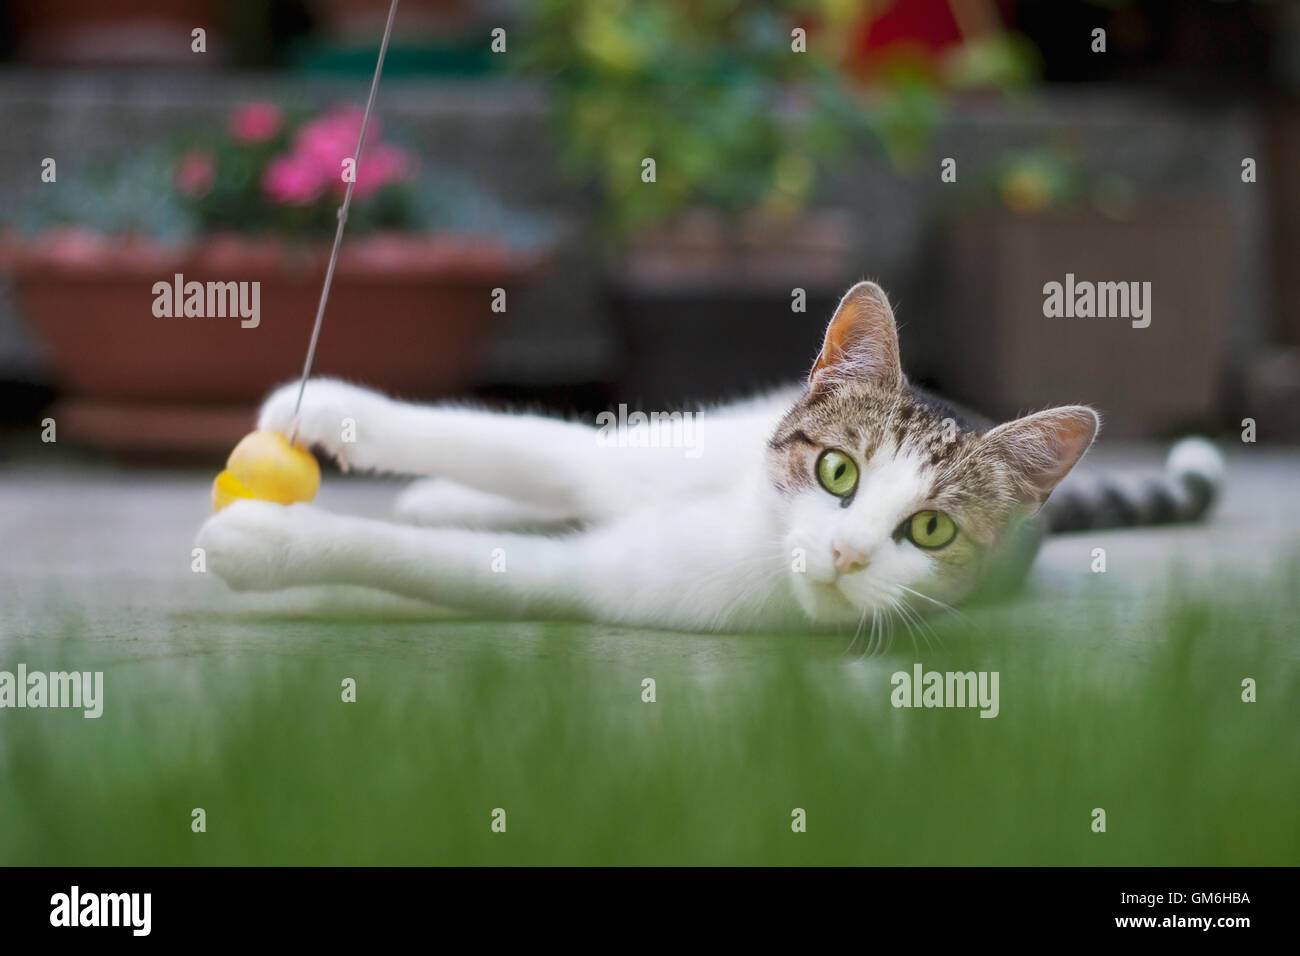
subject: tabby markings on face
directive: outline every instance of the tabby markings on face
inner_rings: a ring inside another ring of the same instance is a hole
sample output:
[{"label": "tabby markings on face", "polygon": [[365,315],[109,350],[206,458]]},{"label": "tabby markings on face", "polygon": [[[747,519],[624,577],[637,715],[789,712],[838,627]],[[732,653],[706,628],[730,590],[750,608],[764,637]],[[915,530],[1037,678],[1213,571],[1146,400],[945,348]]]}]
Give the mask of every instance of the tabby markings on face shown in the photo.
[{"label": "tabby markings on face", "polygon": [[833,318],[805,393],[777,426],[768,446],[768,477],[786,506],[786,545],[807,554],[806,570],[793,574],[792,583],[803,608],[816,619],[859,620],[872,612],[941,607],[963,599],[979,585],[982,571],[997,558],[1009,532],[1034,513],[1091,442],[1098,422],[1094,413],[1080,406],[1051,410],[994,428],[909,384],[901,371],[894,317],[884,293],[872,283],[861,283],[848,293]]}]

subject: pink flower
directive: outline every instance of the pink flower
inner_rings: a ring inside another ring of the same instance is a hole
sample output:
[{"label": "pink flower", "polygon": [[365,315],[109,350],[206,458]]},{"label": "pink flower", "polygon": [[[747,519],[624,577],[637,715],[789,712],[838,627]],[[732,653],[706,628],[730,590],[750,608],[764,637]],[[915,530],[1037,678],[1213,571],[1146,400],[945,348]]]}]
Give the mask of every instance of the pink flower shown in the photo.
[{"label": "pink flower", "polygon": [[[412,163],[407,153],[399,148],[385,144],[376,144],[363,152],[356,174],[354,197],[359,201],[370,197],[392,183],[405,179],[411,172]],[[339,182],[339,186],[345,189],[346,183]]]},{"label": "pink flower", "polygon": [[233,139],[242,143],[260,143],[272,139],[280,130],[283,124],[283,114],[279,107],[269,102],[252,102],[240,105],[231,115],[228,122],[228,130]]},{"label": "pink flower", "polygon": [[[341,195],[347,188],[343,179],[344,161],[354,158],[364,113],[354,108],[343,108],[322,116],[304,125],[295,138],[294,149],[304,162],[313,163],[333,185],[333,190]],[[361,200],[370,197],[388,185],[409,176],[413,170],[413,164],[408,154],[399,148],[379,142],[382,131],[379,122],[372,117],[367,133],[367,143],[356,174],[355,198]]]},{"label": "pink flower", "polygon": [[324,193],[328,183],[318,165],[296,153],[286,156],[276,157],[269,162],[262,177],[262,185],[265,192],[272,201],[288,205],[306,205],[314,201]]},{"label": "pink flower", "polygon": [[[321,116],[303,125],[294,136],[292,152],[271,161],[263,175],[263,188],[271,199],[280,203],[302,205],[315,201],[328,189],[341,196],[346,190],[345,163],[354,157],[363,116],[360,110],[345,108]],[[410,176],[413,170],[413,160],[404,150],[379,142],[380,126],[373,118],[367,133],[368,144],[356,173],[354,196],[357,200],[365,200],[389,185]]]},{"label": "pink flower", "polygon": [[179,192],[190,198],[200,198],[210,192],[215,178],[215,163],[211,154],[204,150],[192,150],[185,153],[178,159],[174,172],[174,183]]},{"label": "pink flower", "polygon": [[[294,150],[330,171],[333,178],[341,178],[342,160],[354,156],[360,132],[363,115],[361,111],[351,108],[344,108],[324,115],[303,125],[295,137]],[[368,140],[373,143],[380,138],[380,127],[378,121],[372,118],[367,135]]]}]

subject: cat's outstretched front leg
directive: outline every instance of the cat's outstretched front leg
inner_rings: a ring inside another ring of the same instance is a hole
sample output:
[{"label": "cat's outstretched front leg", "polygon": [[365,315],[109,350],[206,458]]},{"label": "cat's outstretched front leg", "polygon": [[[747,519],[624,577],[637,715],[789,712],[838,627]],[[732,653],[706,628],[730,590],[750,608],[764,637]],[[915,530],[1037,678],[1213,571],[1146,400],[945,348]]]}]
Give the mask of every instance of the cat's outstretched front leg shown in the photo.
[{"label": "cat's outstretched front leg", "polygon": [[207,567],[238,590],[272,590],[305,585],[354,585],[375,588],[497,618],[559,618],[687,630],[758,629],[804,620],[785,581],[783,555],[772,549],[771,534],[756,522],[740,525],[715,502],[691,506],[680,512],[645,516],[595,532],[549,536],[499,532],[420,528],[330,513],[305,504],[286,506],[241,499],[210,518],[201,529],[197,544],[206,550]]},{"label": "cat's outstretched front leg", "polygon": [[442,529],[430,530],[335,514],[306,504],[284,505],[241,499],[210,518],[200,530],[196,544],[205,550],[207,566],[235,590],[268,591],[298,586],[346,584],[375,588],[457,608],[503,617],[590,617],[589,610],[575,585],[586,577],[582,554],[569,539]]},{"label": "cat's outstretched front leg", "polygon": [[[735,456],[721,447],[706,457],[693,458],[674,447],[612,447],[602,444],[598,430],[579,423],[530,414],[503,414],[463,406],[410,404],[338,380],[312,379],[307,383],[296,428],[297,439],[324,450],[347,468],[446,478],[459,485],[531,505],[560,521],[605,519],[625,511],[629,501],[644,500],[706,479],[709,467],[720,466],[725,474],[736,471]],[[259,428],[287,433],[293,428],[297,385],[285,385],[267,398],[259,417]],[[761,449],[762,436],[744,445],[756,455]]]},{"label": "cat's outstretched front leg", "polygon": [[[395,400],[373,391],[332,379],[312,379],[306,385],[296,427],[297,439],[324,450],[345,468],[438,477],[494,495],[528,503],[564,520],[586,517],[600,496],[593,494],[591,459],[599,457],[593,430],[579,424],[541,416],[501,414],[463,406],[419,405]],[[261,409],[258,427],[287,433],[293,427],[297,385],[286,385],[273,392]]]}]

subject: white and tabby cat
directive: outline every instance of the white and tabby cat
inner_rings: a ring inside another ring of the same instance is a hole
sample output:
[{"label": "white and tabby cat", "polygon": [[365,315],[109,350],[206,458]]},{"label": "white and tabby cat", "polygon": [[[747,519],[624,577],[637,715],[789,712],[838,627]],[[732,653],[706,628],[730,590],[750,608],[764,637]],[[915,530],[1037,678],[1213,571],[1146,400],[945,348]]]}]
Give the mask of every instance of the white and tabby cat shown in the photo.
[{"label": "white and tabby cat", "polygon": [[[1212,502],[1222,461],[1204,441],[1173,456],[1166,477],[1135,497],[1104,488],[1092,495],[1065,495],[1061,506],[1042,510],[1047,498],[1088,449],[1098,429],[1098,416],[1084,405],[1053,408],[994,427],[908,384],[901,369],[894,315],[882,289],[865,281],[850,289],[838,307],[806,385],[702,413],[691,454],[685,454],[670,423],[641,424],[642,434],[613,448],[585,424],[523,414],[504,414],[457,406],[416,406],[338,381],[313,379],[306,388],[296,434],[349,468],[434,478],[414,483],[397,501],[397,523],[333,514],[312,506],[239,501],[208,520],[198,535],[210,567],[235,589],[268,590],[303,585],[366,585],[494,617],[554,617],[686,630],[761,630],[849,624],[954,605],[994,579],[1022,574],[1043,527],[1062,529],[1200,518]],[[287,433],[291,429],[296,385],[274,391],[262,409],[258,427]],[[355,442],[342,441],[344,419],[355,421]]]}]

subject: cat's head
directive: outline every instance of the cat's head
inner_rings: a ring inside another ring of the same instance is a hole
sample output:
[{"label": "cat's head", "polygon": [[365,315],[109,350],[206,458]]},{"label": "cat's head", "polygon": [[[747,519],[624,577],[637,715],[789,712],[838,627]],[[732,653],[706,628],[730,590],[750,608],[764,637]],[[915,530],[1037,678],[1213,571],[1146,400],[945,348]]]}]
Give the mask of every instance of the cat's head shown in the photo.
[{"label": "cat's head", "polygon": [[965,422],[960,413],[909,385],[902,373],[894,315],[885,293],[875,283],[861,282],[848,291],[833,316],[804,394],[775,430],[768,449],[768,474],[786,504],[786,553],[791,555],[793,585],[801,603],[813,620],[857,622],[872,611],[883,611],[901,603],[919,611],[966,598],[1005,554],[1011,539],[1091,445],[1100,423],[1094,410],[1078,405],[1049,409],[983,431]]}]

